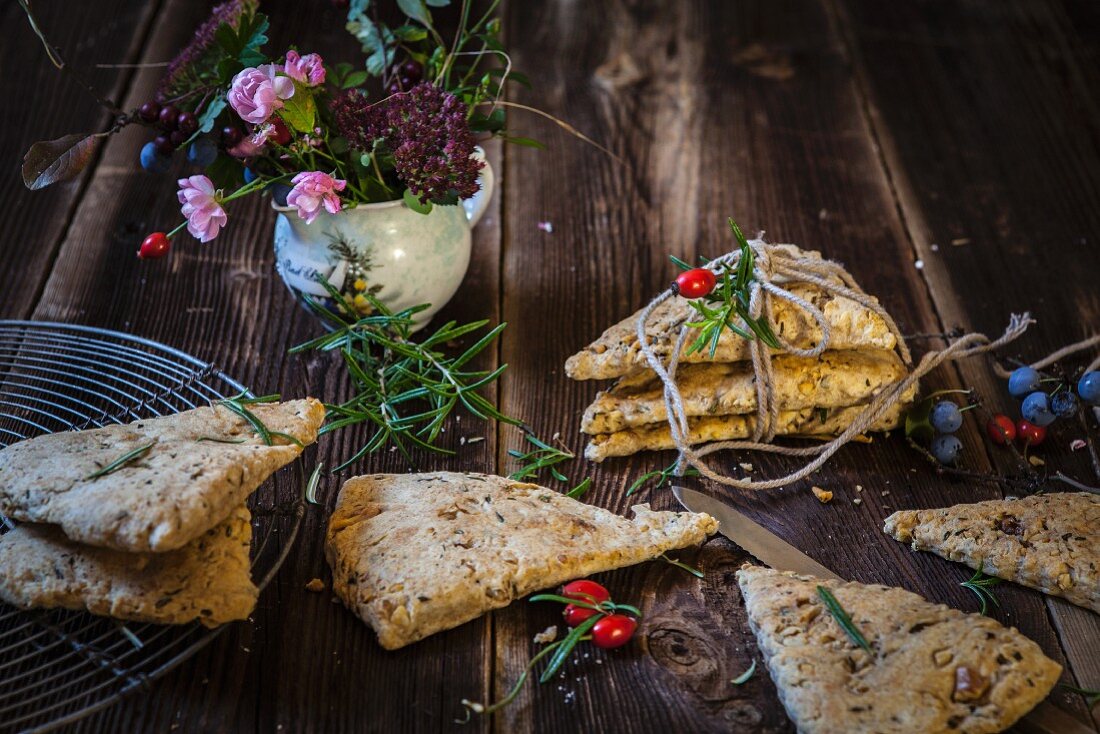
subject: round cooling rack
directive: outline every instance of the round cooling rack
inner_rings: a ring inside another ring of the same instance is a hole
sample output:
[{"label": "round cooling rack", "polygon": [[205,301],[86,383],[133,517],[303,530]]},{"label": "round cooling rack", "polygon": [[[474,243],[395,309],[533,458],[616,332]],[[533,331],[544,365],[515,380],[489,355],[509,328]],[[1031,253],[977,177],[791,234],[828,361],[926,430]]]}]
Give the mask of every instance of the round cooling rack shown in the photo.
[{"label": "round cooling rack", "polygon": [[[64,324],[0,320],[0,447],[43,433],[90,428],[180,412],[241,392],[245,388],[210,364],[159,343],[112,331]],[[196,623],[178,627],[124,622],[68,610],[22,611],[0,602],[0,732],[39,732],[58,727],[110,706],[125,696],[148,688],[151,682],[189,658],[216,637],[225,626],[211,630]],[[261,589],[272,579],[293,544],[304,513],[301,462],[262,485],[248,502],[254,521],[251,574]],[[0,515],[0,535],[15,525]]]}]

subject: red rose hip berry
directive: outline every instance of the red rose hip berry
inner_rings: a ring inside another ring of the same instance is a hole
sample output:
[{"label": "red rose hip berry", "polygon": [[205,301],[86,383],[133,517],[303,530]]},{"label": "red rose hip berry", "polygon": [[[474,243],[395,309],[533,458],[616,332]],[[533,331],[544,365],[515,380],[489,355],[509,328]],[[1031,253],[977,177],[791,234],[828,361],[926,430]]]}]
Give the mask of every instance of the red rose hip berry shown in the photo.
[{"label": "red rose hip berry", "polygon": [[1005,445],[1015,440],[1017,433],[1016,425],[1008,416],[1001,414],[996,414],[987,424],[987,432],[993,442],[999,445]]},{"label": "red rose hip berry", "polygon": [[601,619],[594,624],[591,630],[593,644],[604,649],[611,649],[623,646],[632,638],[637,626],[637,620],[630,616],[619,614],[611,614]]},{"label": "red rose hip berry", "polygon": [[608,590],[599,583],[585,579],[571,582],[563,586],[563,596],[580,601],[592,604],[597,604],[610,600],[610,594]]},{"label": "red rose hip berry", "polygon": [[717,282],[716,276],[711,270],[704,268],[696,268],[681,273],[677,278],[674,284],[674,290],[682,296],[690,299],[703,297],[712,292]]},{"label": "red rose hip berry", "polygon": [[563,618],[566,625],[570,627],[576,627],[593,616],[599,614],[596,610],[578,606],[574,604],[567,604],[563,610]]},{"label": "red rose hip berry", "polygon": [[142,259],[153,259],[163,257],[169,252],[170,248],[169,240],[166,234],[162,232],[156,232],[147,236],[143,241],[136,255]]},{"label": "red rose hip berry", "polygon": [[1017,422],[1016,427],[1017,435],[1025,446],[1036,446],[1042,444],[1046,437],[1046,429],[1022,419]]}]

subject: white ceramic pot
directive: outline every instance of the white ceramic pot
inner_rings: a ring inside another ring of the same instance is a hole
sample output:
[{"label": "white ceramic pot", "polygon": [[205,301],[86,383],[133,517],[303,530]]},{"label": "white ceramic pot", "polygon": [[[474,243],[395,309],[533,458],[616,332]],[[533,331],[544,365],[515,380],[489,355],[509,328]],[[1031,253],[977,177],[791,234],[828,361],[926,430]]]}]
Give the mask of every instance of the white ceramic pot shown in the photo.
[{"label": "white ceramic pot", "polygon": [[[304,305],[304,295],[329,307],[334,306],[319,278],[324,277],[365,315],[371,310],[362,293],[370,293],[394,312],[425,303],[431,307],[415,315],[415,329],[421,329],[454,295],[466,274],[471,254],[471,228],[481,218],[492,196],[495,178],[487,161],[480,173],[478,193],[454,206],[434,206],[426,216],[409,209],[402,200],[359,205],[332,216],[325,211],[309,224],[300,219],[293,207],[272,205],[278,213],[274,234],[276,269],[288,288]],[[475,155],[484,160],[480,147]]]}]

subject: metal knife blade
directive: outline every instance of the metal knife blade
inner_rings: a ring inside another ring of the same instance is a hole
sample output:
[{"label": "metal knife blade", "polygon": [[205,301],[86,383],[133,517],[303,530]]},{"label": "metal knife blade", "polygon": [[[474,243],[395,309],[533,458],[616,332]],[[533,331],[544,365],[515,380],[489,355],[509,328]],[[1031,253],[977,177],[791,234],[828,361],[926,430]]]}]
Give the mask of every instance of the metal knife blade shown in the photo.
[{"label": "metal knife blade", "polygon": [[[776,569],[811,575],[819,578],[844,580],[773,533],[720,500],[695,490],[674,485],[671,490],[682,506],[693,512],[706,512],[719,521],[719,532],[766,564]],[[1017,723],[1021,730],[1038,734],[1093,734],[1094,730],[1048,701],[1043,701]]]},{"label": "metal knife blade", "polygon": [[786,570],[827,579],[845,580],[838,575],[800,551],[770,531],[720,500],[694,490],[679,486],[673,486],[672,491],[682,506],[693,512],[706,512],[719,521],[719,532],[768,565],[779,570]]}]

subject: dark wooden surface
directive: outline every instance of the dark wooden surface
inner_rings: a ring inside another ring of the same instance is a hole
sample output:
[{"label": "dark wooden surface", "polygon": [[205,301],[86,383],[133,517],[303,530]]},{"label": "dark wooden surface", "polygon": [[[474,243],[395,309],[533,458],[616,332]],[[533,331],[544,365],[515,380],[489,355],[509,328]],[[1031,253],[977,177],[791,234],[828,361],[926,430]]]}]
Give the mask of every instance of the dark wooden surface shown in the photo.
[{"label": "dark wooden surface", "polygon": [[[1092,2],[1046,0],[890,3],[865,0],[666,2],[507,3],[504,28],[516,63],[535,83],[516,97],[566,119],[622,156],[620,165],[534,116],[513,115],[513,128],[549,143],[550,151],[491,147],[501,188],[476,234],[471,274],[445,314],[510,322],[493,360],[510,364],[496,397],[504,410],[579,451],[578,417],[598,386],[564,379],[564,358],[661,289],[673,274],[666,256],[726,251],[725,217],[844,262],[911,335],[959,327],[997,334],[1013,311],[1030,310],[1040,321],[1013,350],[1026,360],[1092,333],[1100,324],[1100,13]],[[224,236],[205,246],[182,238],[169,260],[142,262],[132,256],[142,234],[178,220],[171,176],[150,177],[136,166],[144,135],[135,129],[114,137],[82,180],[45,192],[24,191],[17,171],[22,152],[34,140],[102,126],[106,117],[72,84],[55,73],[11,0],[2,6],[6,40],[0,51],[0,159],[7,228],[0,254],[0,317],[65,321],[114,328],[159,340],[216,363],[258,391],[334,398],[346,389],[341,371],[328,359],[286,357],[287,348],[313,335],[316,325],[292,301],[271,267],[272,214],[261,201],[238,202]],[[311,508],[296,550],[262,600],[253,625],[237,625],[152,689],[73,728],[78,731],[398,731],[447,729],[461,712],[459,700],[498,698],[512,683],[532,653],[531,636],[556,620],[551,608],[521,603],[393,654],[380,650],[368,629],[325,595],[304,591],[307,580],[328,577],[321,549],[326,510]],[[706,572],[702,582],[660,562],[602,575],[616,597],[639,602],[646,614],[637,643],[614,653],[593,653],[567,665],[565,679],[527,688],[503,715],[465,727],[475,731],[791,731],[763,669],[744,687],[730,683],[757,655],[732,574],[746,555],[721,538],[683,557]],[[933,556],[913,554],[881,533],[882,519],[894,510],[998,497],[998,489],[940,477],[896,436],[846,448],[816,478],[773,493],[729,498],[814,557],[854,580],[899,585],[968,611],[976,602],[959,584],[970,572]],[[74,3],[36,2],[46,31],[77,65],[167,61],[206,13],[204,4],[183,1]],[[1100,616],[1007,584],[992,615],[1023,630],[1066,668],[1064,682],[1100,688]],[[274,50],[294,43],[333,59],[355,53],[340,11],[327,2],[268,1]],[[467,419],[448,428],[448,438],[485,436],[454,459],[422,456],[421,467],[508,472],[520,432]],[[668,464],[670,454],[590,465],[577,461],[566,467],[574,479],[595,478],[588,501],[623,512],[633,503],[624,491],[639,473]],[[983,359],[934,374],[926,387],[973,385],[997,411],[1013,407]],[[160,69],[93,69],[95,81],[130,108],[149,98]],[[1062,427],[1048,440],[1047,458],[1077,477],[1095,481],[1085,458],[1066,447],[1081,431]],[[1005,454],[988,448],[975,421],[966,421],[966,467],[1014,471]],[[336,435],[310,453],[330,466],[352,448],[354,437]],[[396,456],[385,452],[353,468],[358,472],[406,469]],[[1081,699],[1058,690],[1052,698],[1082,718],[1088,716]],[[759,475],[783,469],[776,459],[742,455]],[[835,491],[836,500],[823,506],[808,492],[811,483]],[[330,478],[321,492],[331,508],[340,479]],[[671,509],[671,496],[657,491],[642,499]]]}]

